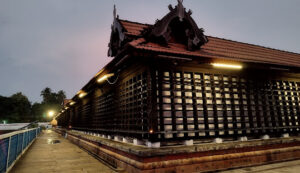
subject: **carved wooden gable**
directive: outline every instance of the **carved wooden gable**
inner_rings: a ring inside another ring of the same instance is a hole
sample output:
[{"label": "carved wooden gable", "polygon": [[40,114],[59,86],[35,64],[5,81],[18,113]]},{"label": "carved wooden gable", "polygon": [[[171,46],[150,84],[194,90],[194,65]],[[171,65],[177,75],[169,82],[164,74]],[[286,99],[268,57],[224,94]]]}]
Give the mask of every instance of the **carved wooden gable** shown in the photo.
[{"label": "carved wooden gable", "polygon": [[122,25],[116,13],[116,10],[114,6],[114,21],[111,29],[112,29],[109,46],[108,56],[112,57],[117,55],[119,51],[123,50],[125,46],[128,42],[138,38],[144,38],[148,42],[152,42],[157,43],[163,46],[168,46],[169,43],[179,43],[185,45],[187,50],[191,51],[200,50],[201,46],[208,42],[208,38],[203,34],[204,30],[199,28],[191,16],[192,12],[190,11],[192,10],[186,11],[182,4],[182,0],[178,0],[178,5],[173,8],[172,5],[169,5],[170,12],[160,20],[156,21],[155,25],[149,25],[140,32],[140,34],[133,37],[126,30]]},{"label": "carved wooden gable", "polygon": [[108,56],[115,56],[117,53],[119,49],[121,49],[122,46],[124,42],[125,38],[124,29],[121,25],[118,20],[118,16],[116,14],[116,8],[114,5],[113,17],[114,15],[114,21],[112,26],[111,27],[111,32],[110,41],[109,45]]},{"label": "carved wooden gable", "polygon": [[169,42],[174,42],[181,43],[187,46],[187,50],[199,50],[201,46],[208,42],[207,37],[203,34],[204,30],[203,29],[199,29],[197,25],[191,16],[192,13],[190,9],[187,13],[184,7],[183,8],[182,0],[178,0],[178,5],[173,8],[172,5],[169,5],[170,12],[164,17],[160,20],[159,20],[151,27],[145,32],[145,36],[147,40],[165,45],[168,45]]}]

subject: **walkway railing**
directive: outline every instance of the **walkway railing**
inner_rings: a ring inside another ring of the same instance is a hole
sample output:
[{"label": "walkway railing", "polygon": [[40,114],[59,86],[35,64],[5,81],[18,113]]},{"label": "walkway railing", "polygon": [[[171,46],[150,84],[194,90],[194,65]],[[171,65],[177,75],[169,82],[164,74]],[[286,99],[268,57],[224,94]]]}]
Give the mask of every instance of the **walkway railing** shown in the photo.
[{"label": "walkway railing", "polygon": [[10,133],[0,135],[0,173],[4,173],[9,171],[22,154],[24,153],[34,140],[41,131],[40,127],[37,128],[17,131]]}]

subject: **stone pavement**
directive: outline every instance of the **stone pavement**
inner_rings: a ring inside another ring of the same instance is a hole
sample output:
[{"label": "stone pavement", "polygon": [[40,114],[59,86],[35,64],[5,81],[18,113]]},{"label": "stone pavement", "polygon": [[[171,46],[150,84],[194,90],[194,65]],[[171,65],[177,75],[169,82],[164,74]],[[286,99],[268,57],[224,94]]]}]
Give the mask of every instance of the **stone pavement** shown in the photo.
[{"label": "stone pavement", "polygon": [[277,163],[270,164],[259,166],[246,167],[246,168],[235,169],[224,171],[220,171],[220,173],[300,173],[300,160],[295,160],[293,161],[289,161]]},{"label": "stone pavement", "polygon": [[41,134],[32,145],[11,170],[10,173],[52,173],[56,172],[67,173],[95,173],[99,172],[104,173],[114,173],[114,171],[99,161],[77,146],[71,143],[55,132],[51,130],[45,130]]}]

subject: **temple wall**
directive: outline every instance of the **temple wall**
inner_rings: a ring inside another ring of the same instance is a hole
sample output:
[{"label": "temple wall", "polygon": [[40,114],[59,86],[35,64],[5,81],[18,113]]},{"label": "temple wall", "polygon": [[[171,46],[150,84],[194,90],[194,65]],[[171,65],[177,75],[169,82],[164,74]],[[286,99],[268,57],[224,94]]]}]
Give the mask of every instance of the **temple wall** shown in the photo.
[{"label": "temple wall", "polygon": [[300,118],[300,77],[298,73],[289,73],[264,69],[230,70],[220,70],[195,62],[180,62],[174,65],[172,61],[146,61],[142,60],[134,63],[118,74],[117,82],[113,84],[109,81],[101,85],[96,84],[93,90],[73,108],[69,109],[58,120],[59,125],[79,130],[90,131],[113,136],[122,136],[153,141],[173,141],[195,139],[210,139],[221,138],[236,139],[240,137],[257,138],[265,135],[274,136],[280,136],[284,134],[295,135],[299,134]]}]

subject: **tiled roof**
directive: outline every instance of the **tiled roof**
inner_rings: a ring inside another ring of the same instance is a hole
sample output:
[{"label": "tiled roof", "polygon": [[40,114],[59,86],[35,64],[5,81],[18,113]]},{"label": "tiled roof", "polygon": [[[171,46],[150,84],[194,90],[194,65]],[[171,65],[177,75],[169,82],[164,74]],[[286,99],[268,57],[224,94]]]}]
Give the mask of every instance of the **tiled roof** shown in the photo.
[{"label": "tiled roof", "polygon": [[151,25],[137,23],[123,20],[119,20],[121,24],[126,30],[126,32],[124,33],[135,36],[139,36],[144,29],[149,27]]},{"label": "tiled roof", "polygon": [[141,33],[143,30],[151,25],[127,21],[123,20],[119,20],[121,24],[127,32],[124,33],[133,36],[140,37],[128,43],[135,48],[145,50],[164,53],[168,53],[172,54],[193,56],[200,57],[207,57],[217,59],[232,60],[244,62],[266,63],[271,64],[282,65],[287,66],[300,67],[300,54],[274,49],[264,47],[256,45],[244,43],[208,36],[209,42],[200,48],[201,50],[194,51],[190,51],[186,49],[185,45],[180,44],[176,43],[169,43],[167,47],[160,45],[156,43],[146,42],[144,38],[142,38]]}]

